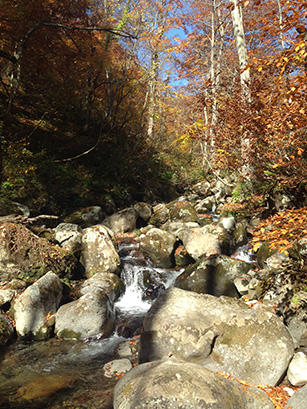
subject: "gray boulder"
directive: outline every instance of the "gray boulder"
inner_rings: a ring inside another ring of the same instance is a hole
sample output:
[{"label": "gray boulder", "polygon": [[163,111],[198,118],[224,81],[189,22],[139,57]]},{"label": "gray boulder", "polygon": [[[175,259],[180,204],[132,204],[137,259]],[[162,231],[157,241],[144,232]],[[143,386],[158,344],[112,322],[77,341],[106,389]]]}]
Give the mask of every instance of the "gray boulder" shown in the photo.
[{"label": "gray boulder", "polygon": [[307,313],[306,311],[302,311],[291,317],[288,323],[288,329],[292,336],[297,342],[299,346],[303,347],[307,347]]},{"label": "gray boulder", "polygon": [[147,313],[143,325],[139,358],[141,363],[164,358],[171,354],[180,359],[201,364],[211,370],[229,373],[239,379],[244,380],[252,384],[263,384],[276,385],[282,378],[294,353],[293,341],[285,326],[272,309],[261,304],[257,304],[252,308],[242,301],[226,297],[219,298],[209,295],[202,295],[174,288],[170,288],[159,296]]},{"label": "gray boulder", "polygon": [[100,272],[109,273],[119,272],[120,260],[116,246],[116,241],[113,232],[105,226],[101,225],[96,225],[83,230],[82,243],[82,247],[80,261],[85,270],[85,275],[88,279],[95,274]]},{"label": "gray boulder", "polygon": [[208,409],[212,408],[243,409],[274,409],[274,406],[266,394],[266,393],[256,388],[248,388],[244,389],[236,382],[225,378],[196,364],[171,359],[163,361],[158,361],[140,365],[129,371],[115,386],[113,404],[115,409],[175,409],[179,408],[186,409]]},{"label": "gray boulder", "polygon": [[160,229],[156,228],[152,228],[144,235],[143,233],[139,238],[139,246],[141,250],[147,252],[154,264],[158,267],[170,268],[173,264],[173,255],[175,242],[177,241],[176,237],[172,234]]},{"label": "gray boulder", "polygon": [[213,209],[216,205],[216,200],[215,196],[209,196],[200,201],[199,200],[195,206],[195,209],[199,214],[206,213],[209,211],[212,211]]},{"label": "gray boulder", "polygon": [[138,212],[139,216],[143,221],[147,222],[150,218],[152,215],[153,210],[151,205],[148,204],[144,202],[139,202],[134,205],[134,209]]},{"label": "gray boulder", "polygon": [[188,231],[200,228],[200,226],[198,223],[194,222],[171,221],[169,221],[160,226],[162,227],[160,228],[173,234],[177,236],[176,237],[180,238],[182,234],[186,231]]},{"label": "gray boulder", "polygon": [[113,231],[114,234],[130,232],[134,231],[136,229],[136,225],[139,214],[134,208],[127,208],[116,213],[106,218],[103,222],[103,224]]},{"label": "gray boulder", "polygon": [[194,291],[198,293],[204,293],[219,296],[224,295],[233,297],[237,297],[239,294],[235,285],[234,280],[251,269],[251,265],[239,260],[234,259],[227,256],[215,256],[205,259],[201,259],[196,263],[186,268],[186,270],[176,278],[175,287],[190,291]]},{"label": "gray boulder", "polygon": [[75,254],[80,252],[81,248],[82,240],[82,233],[81,229],[77,224],[67,223],[60,223],[54,230],[54,234],[55,238],[60,245],[64,248],[70,251]]},{"label": "gray boulder", "polygon": [[24,290],[27,286],[27,285],[24,281],[17,279],[13,279],[8,283],[3,286],[0,290],[0,307],[10,303],[16,295]]},{"label": "gray boulder", "polygon": [[154,226],[159,228],[160,227],[165,223],[170,220],[170,212],[168,208],[167,208],[165,204],[158,204],[153,208],[153,212],[152,216],[149,221],[149,224],[154,225]]},{"label": "gray boulder", "polygon": [[204,232],[201,228],[191,230],[189,229],[181,232],[180,237],[189,255],[196,261],[203,257],[219,254],[221,254],[221,249],[219,240],[217,236],[211,233]]},{"label": "gray boulder", "polygon": [[288,400],[286,405],[285,408],[288,409],[306,409],[307,395],[307,385],[305,385],[305,386],[296,391],[292,397]]},{"label": "gray boulder", "polygon": [[154,212],[152,216],[149,221],[149,223],[157,227],[161,227],[161,226],[168,221],[199,222],[198,216],[196,211],[191,203],[185,201],[177,200],[178,201],[173,201],[165,205],[161,204],[154,207]]},{"label": "gray boulder", "polygon": [[303,352],[299,352],[295,354],[294,354],[293,358],[290,363],[288,368],[287,375],[288,379],[293,386],[301,386],[306,384],[307,382],[307,357]]},{"label": "gray boulder", "polygon": [[109,299],[113,302],[117,301],[122,292],[124,288],[124,284],[122,280],[116,275],[112,273],[98,273],[93,276],[82,283],[80,287],[80,292],[81,296],[82,296],[95,290],[99,290],[103,291],[108,295]]},{"label": "gray boulder", "polygon": [[60,303],[62,296],[62,284],[58,276],[52,272],[48,272],[36,282],[30,286],[13,301],[12,305],[12,309],[16,325],[17,336],[22,339],[33,339],[38,340],[45,339],[49,337],[52,329],[46,317],[51,314],[55,313]]},{"label": "gray boulder", "polygon": [[84,228],[84,227],[88,227],[96,224],[102,222],[103,218],[104,220],[105,215],[100,206],[91,206],[76,211],[65,218],[65,222],[68,223],[77,224]]},{"label": "gray boulder", "polygon": [[96,290],[86,294],[77,300],[64,305],[59,308],[56,315],[55,332],[60,338],[67,339],[79,339],[81,340],[94,337],[105,338],[109,336],[112,332],[114,327],[114,318],[113,307],[107,295],[102,290]]}]

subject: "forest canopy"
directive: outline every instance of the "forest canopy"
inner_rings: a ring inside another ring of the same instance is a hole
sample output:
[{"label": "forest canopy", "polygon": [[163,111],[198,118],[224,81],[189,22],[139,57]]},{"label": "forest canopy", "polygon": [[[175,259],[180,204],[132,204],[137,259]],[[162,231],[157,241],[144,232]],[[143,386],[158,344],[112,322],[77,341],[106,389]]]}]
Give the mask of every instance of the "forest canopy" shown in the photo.
[{"label": "forest canopy", "polygon": [[0,0],[1,8],[0,30],[0,165],[1,197],[31,205],[38,211],[52,212],[84,204],[98,204],[110,198],[119,206],[129,200],[144,200],[156,194],[167,197],[173,184],[179,189],[202,178],[218,173],[236,172],[254,192],[266,192],[278,189],[305,193],[306,175],[306,81],[307,57],[306,4],[298,0],[224,0],[181,1],[177,0],[60,0]]}]

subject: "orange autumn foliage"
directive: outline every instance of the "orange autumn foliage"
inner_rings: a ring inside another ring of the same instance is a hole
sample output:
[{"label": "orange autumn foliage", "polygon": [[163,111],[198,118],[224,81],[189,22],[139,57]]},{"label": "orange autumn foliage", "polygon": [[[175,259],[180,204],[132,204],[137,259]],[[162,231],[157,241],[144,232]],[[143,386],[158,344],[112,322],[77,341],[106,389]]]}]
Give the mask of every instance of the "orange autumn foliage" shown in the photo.
[{"label": "orange autumn foliage", "polygon": [[[268,396],[274,405],[276,409],[281,409],[285,408],[287,402],[290,396],[284,385],[276,386],[275,387],[267,385],[252,385],[245,381],[242,381],[237,379],[231,375],[226,374],[220,371],[216,372],[221,376],[228,379],[238,382],[245,391],[247,391],[247,387],[255,387],[265,392]],[[298,390],[298,387],[290,387],[294,392]]]},{"label": "orange autumn foliage", "polygon": [[262,242],[267,242],[271,250],[278,248],[278,251],[289,255],[288,249],[291,248],[301,240],[307,238],[307,207],[302,207],[304,208],[286,210],[278,213],[261,222],[253,232],[253,237],[251,241],[254,251],[257,251]]}]

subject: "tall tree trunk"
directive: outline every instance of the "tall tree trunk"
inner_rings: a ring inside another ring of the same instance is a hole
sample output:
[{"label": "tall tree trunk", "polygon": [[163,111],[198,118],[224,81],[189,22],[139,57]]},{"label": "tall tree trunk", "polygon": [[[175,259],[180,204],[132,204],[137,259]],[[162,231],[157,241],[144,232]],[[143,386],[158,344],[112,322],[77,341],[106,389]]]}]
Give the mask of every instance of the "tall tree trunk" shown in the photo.
[{"label": "tall tree trunk", "polygon": [[233,3],[234,7],[231,13],[233,26],[233,30],[239,62],[240,72],[240,78],[242,90],[242,94],[247,103],[251,103],[250,86],[250,73],[248,69],[246,69],[248,64],[248,56],[244,30],[243,23],[242,9],[238,4],[238,0],[229,0]]},{"label": "tall tree trunk", "polygon": [[155,119],[157,103],[158,90],[157,86],[159,77],[160,63],[159,56],[161,49],[161,45],[165,31],[166,21],[166,17],[163,11],[166,4],[166,0],[162,0],[161,7],[158,7],[155,24],[156,24],[156,30],[157,34],[154,39],[152,49],[151,56],[150,77],[148,85],[149,96],[148,99],[148,113],[147,130],[147,134],[148,140],[152,142],[155,138],[155,132],[154,128],[155,124]]},{"label": "tall tree trunk", "polygon": [[157,84],[159,72],[159,60],[158,53],[155,49],[152,54],[151,67],[150,78],[148,86],[149,87],[148,112],[147,136],[150,141],[153,141],[154,137],[154,120],[156,108],[157,90]]},{"label": "tall tree trunk", "polygon": [[[220,79],[221,65],[224,46],[225,28],[221,22],[220,8],[216,4],[216,0],[212,0],[211,22],[210,57],[210,70],[211,92],[212,96],[211,113],[211,121],[210,126],[208,123],[208,114],[205,106],[204,111],[206,122],[210,129],[210,145],[208,146],[210,158],[209,164],[210,166],[214,164],[214,151],[216,135],[216,130],[218,114],[218,94],[220,86]],[[217,39],[217,33],[219,33],[219,42]]]},{"label": "tall tree trunk", "polygon": [[[233,26],[234,35],[239,62],[240,72],[241,91],[243,102],[246,104],[247,112],[249,111],[251,102],[250,79],[250,73],[247,68],[248,64],[248,56],[243,23],[242,9],[238,4],[238,0],[229,0],[233,5],[233,9],[231,13]],[[241,137],[241,148],[242,166],[241,170],[242,174],[245,178],[250,178],[253,174],[253,169],[251,157],[251,145],[250,136],[248,133],[244,133]]]}]

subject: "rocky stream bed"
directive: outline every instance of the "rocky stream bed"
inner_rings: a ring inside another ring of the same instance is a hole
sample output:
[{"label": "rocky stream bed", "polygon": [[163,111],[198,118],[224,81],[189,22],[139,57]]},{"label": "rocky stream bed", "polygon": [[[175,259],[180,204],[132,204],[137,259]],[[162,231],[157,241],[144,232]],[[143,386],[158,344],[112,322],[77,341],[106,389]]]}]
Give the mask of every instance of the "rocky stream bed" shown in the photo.
[{"label": "rocky stream bed", "polygon": [[[225,189],[204,185],[170,203],[147,204],[143,202],[106,216],[99,206],[83,209],[63,219],[55,217],[2,216],[0,228],[0,302],[2,311],[0,315],[0,408],[101,408],[130,409],[145,408],[189,408],[250,409],[281,408],[306,409],[307,393],[307,357],[306,288],[295,292],[291,257],[277,252],[267,252],[265,243],[255,256],[248,245],[250,228],[258,222],[253,218],[237,219],[219,211],[229,195]],[[306,249],[302,244],[301,255]]]}]

